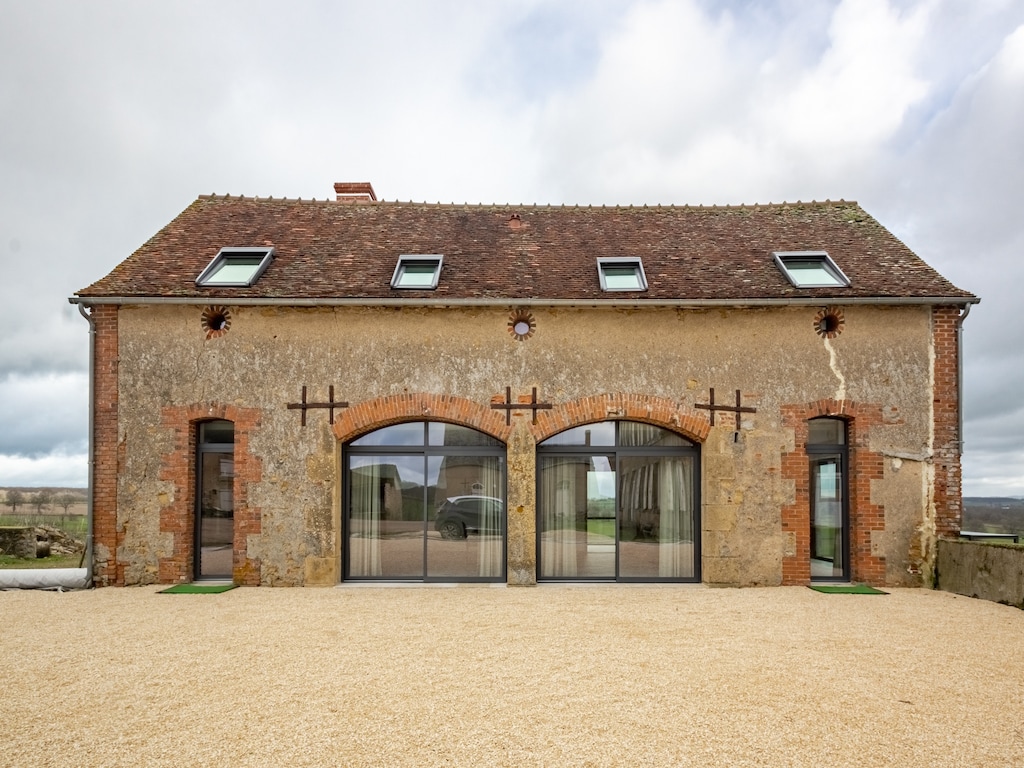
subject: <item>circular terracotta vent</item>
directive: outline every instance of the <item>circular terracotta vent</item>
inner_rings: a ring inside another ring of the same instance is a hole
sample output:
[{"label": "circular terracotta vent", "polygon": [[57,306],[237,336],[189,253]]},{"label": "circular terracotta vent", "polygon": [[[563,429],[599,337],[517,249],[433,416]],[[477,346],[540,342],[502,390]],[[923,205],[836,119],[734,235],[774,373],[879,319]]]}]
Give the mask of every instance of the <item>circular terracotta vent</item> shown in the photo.
[{"label": "circular terracotta vent", "polygon": [[231,322],[231,316],[230,311],[227,307],[215,306],[208,306],[203,312],[201,318],[201,323],[206,335],[206,339],[212,339],[223,335],[229,330]]},{"label": "circular terracotta vent", "polygon": [[508,328],[509,332],[516,340],[521,341],[526,339],[533,335],[536,326],[534,317],[530,312],[524,309],[518,309],[511,314],[508,324]]},{"label": "circular terracotta vent", "polygon": [[820,337],[831,339],[839,335],[843,331],[845,324],[844,314],[841,308],[832,306],[821,309],[815,316],[814,323],[815,331]]}]

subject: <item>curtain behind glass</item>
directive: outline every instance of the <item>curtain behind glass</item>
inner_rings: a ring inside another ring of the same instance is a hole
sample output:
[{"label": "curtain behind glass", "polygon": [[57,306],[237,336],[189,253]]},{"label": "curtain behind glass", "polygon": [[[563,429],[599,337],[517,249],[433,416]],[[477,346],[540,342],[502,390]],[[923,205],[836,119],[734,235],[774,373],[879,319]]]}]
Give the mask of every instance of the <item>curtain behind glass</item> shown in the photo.
[{"label": "curtain behind glass", "polygon": [[577,544],[576,500],[577,494],[577,460],[566,458],[544,458],[541,464],[541,495],[542,499],[541,534],[541,560],[542,572],[545,577],[575,577],[578,571],[576,550]]},{"label": "curtain behind glass", "polygon": [[481,542],[479,550],[479,577],[498,577],[502,574],[504,553],[503,548],[505,526],[503,501],[505,496],[502,484],[503,474],[501,470],[501,462],[496,458],[485,458],[482,464],[480,476],[482,487],[482,496],[495,498],[495,503],[486,505],[483,509],[481,517]]},{"label": "curtain behind glass", "polygon": [[368,457],[361,460],[353,459],[349,479],[351,490],[351,504],[349,538],[349,559],[350,575],[354,577],[380,576],[382,572],[380,549],[380,524],[383,508],[383,491],[384,483],[383,466]]},{"label": "curtain behind glass", "polygon": [[684,446],[693,445],[690,441],[677,434],[656,426],[644,423],[623,421],[619,423],[619,445],[624,447],[671,446]]},{"label": "curtain behind glass", "polygon": [[499,579],[504,573],[504,545],[505,523],[503,477],[503,463],[499,457],[447,455],[428,457],[429,479],[426,536],[426,578],[431,579]]},{"label": "curtain behind glass", "polygon": [[618,506],[618,576],[627,579],[671,579],[692,577],[695,571],[693,459],[689,457],[659,456],[628,456],[620,460],[620,476]]},{"label": "curtain behind glass", "polygon": [[693,541],[693,461],[689,458],[665,458],[658,461],[660,522],[659,539],[659,578],[675,578],[693,575],[694,546]]}]

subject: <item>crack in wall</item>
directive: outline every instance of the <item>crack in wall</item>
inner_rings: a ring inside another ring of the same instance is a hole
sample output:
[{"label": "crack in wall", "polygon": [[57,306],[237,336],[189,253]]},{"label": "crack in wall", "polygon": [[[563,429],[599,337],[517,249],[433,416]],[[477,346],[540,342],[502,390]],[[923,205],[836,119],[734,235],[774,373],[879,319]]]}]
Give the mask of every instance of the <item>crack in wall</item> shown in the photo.
[{"label": "crack in wall", "polygon": [[838,380],[838,387],[834,396],[834,399],[841,401],[846,399],[846,382],[845,377],[840,369],[838,361],[838,357],[830,339],[827,336],[822,338],[824,345],[829,354],[829,367]]},{"label": "crack in wall", "polygon": [[205,388],[206,382],[202,375],[202,365],[206,350],[205,345],[201,345],[195,359],[194,373],[191,388],[194,394],[194,399],[198,402],[204,401],[205,396]]}]

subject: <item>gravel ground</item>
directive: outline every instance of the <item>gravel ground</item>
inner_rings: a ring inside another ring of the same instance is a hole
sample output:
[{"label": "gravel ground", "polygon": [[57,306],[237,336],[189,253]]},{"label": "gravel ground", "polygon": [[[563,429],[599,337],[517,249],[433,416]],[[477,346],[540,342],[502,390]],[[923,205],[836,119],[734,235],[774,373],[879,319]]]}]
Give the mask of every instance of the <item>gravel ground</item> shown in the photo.
[{"label": "gravel ground", "polygon": [[824,595],[805,588],[722,590],[694,586],[547,586],[537,588],[344,586],[331,589],[242,588],[216,595],[162,595],[156,587],[60,592],[0,592],[0,766],[641,766],[1024,766],[1024,610],[927,590],[895,590],[888,596]]}]

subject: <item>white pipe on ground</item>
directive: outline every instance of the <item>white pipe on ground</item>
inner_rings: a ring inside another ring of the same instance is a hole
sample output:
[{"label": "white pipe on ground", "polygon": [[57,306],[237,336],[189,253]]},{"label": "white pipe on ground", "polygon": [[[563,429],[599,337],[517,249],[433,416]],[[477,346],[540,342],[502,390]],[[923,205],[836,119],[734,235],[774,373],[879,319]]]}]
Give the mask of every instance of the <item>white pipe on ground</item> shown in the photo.
[{"label": "white pipe on ground", "polygon": [[53,569],[0,569],[0,590],[19,589],[84,589],[92,585],[88,568],[55,568]]}]

